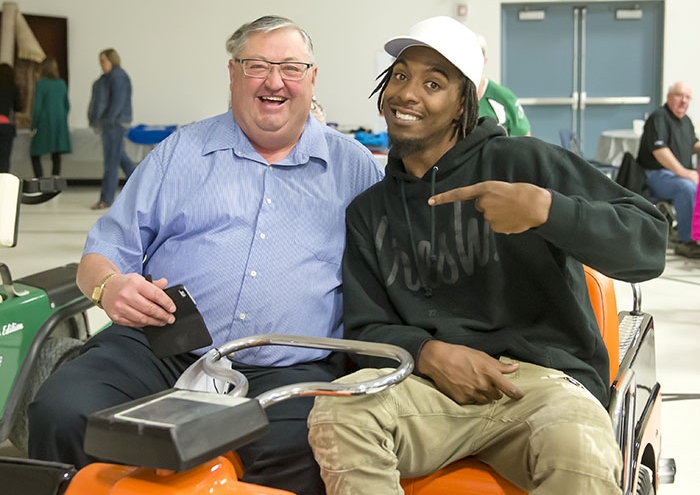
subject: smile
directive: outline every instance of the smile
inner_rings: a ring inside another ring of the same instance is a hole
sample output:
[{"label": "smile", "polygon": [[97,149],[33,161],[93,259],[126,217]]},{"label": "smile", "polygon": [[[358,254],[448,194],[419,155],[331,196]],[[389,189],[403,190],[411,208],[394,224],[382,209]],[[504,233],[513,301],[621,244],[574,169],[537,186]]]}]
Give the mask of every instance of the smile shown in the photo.
[{"label": "smile", "polygon": [[405,114],[395,109],[394,113],[395,117],[399,120],[406,121],[417,121],[421,119],[417,116],[413,115]]},{"label": "smile", "polygon": [[286,100],[286,98],[279,96],[262,96],[259,98],[263,101],[267,102],[284,103]]}]

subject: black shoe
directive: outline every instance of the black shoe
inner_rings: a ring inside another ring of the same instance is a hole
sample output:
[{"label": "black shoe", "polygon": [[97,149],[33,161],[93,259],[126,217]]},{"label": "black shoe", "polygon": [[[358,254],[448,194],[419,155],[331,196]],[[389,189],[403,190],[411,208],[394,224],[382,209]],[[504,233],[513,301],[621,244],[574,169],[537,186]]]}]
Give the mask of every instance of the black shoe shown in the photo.
[{"label": "black shoe", "polygon": [[669,232],[668,241],[669,247],[675,247],[679,242],[677,229],[675,227],[671,228],[670,228]]},{"label": "black shoe", "polygon": [[689,258],[700,259],[700,246],[697,242],[693,241],[688,241],[684,242],[680,242],[676,245],[674,250],[675,254]]}]

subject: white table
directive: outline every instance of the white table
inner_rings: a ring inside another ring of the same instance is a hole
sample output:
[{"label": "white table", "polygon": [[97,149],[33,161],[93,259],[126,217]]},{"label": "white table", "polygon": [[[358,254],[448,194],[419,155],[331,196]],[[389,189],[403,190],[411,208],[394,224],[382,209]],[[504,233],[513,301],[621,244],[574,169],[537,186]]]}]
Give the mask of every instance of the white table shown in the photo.
[{"label": "white table", "polygon": [[639,149],[641,134],[635,133],[633,129],[615,129],[613,130],[607,130],[602,132],[599,138],[595,157],[595,161],[616,166],[620,165],[625,152],[629,152],[636,157]]}]

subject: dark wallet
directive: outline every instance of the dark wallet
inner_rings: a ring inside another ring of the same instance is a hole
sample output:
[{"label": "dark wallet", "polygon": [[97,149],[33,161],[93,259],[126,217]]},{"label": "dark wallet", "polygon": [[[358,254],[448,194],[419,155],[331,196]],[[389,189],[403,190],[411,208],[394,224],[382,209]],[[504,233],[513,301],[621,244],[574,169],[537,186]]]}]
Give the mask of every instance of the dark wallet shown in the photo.
[{"label": "dark wallet", "polygon": [[165,289],[166,294],[172,299],[176,306],[175,317],[175,322],[164,326],[147,326],[143,328],[145,334],[152,350],[158,358],[163,358],[192,351],[212,344],[212,339],[203,319],[196,306],[195,302],[183,285],[177,285]]}]

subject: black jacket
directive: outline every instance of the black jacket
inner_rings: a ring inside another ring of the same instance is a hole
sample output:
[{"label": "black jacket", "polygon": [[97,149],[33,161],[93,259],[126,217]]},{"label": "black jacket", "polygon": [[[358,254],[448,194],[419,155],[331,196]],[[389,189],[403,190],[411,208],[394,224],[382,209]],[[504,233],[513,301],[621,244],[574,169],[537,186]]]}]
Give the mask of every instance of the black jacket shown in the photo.
[{"label": "black jacket", "polygon": [[[407,175],[401,161],[390,155],[385,179],[358,196],[347,210],[347,245],[343,263],[345,334],[347,338],[399,344],[417,357],[422,345],[430,338],[465,345],[497,357],[502,355],[564,371],[582,383],[606,405],[609,387],[608,356],[589,301],[582,263],[614,278],[634,282],[656,277],[665,269],[666,221],[649,202],[616,184],[584,160],[567,151],[534,138],[505,137],[492,119],[482,119],[477,129],[447,152],[423,178]],[[433,191],[440,192],[486,180],[532,183],[553,191],[549,220],[540,227],[515,235],[495,234],[470,200],[431,208],[426,204]],[[370,358],[358,358],[362,366],[381,366],[388,363]]]}]

